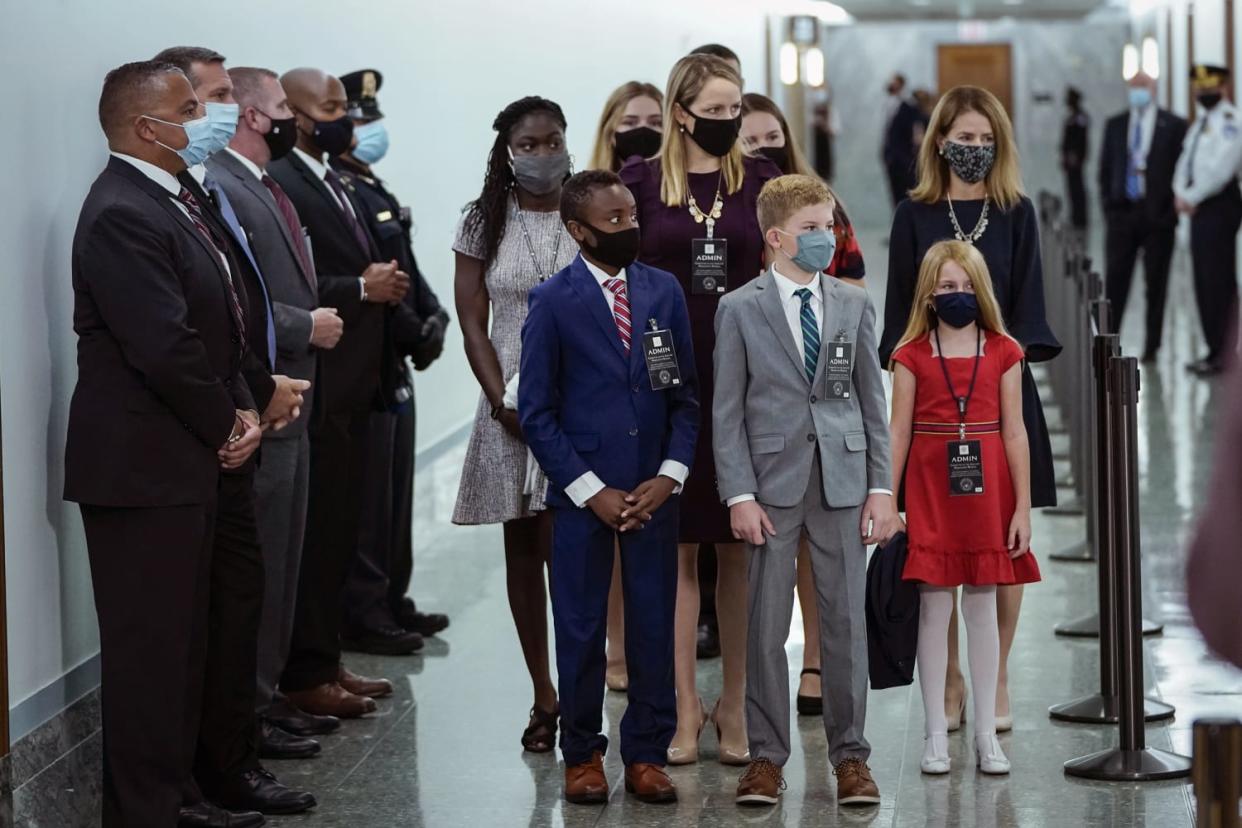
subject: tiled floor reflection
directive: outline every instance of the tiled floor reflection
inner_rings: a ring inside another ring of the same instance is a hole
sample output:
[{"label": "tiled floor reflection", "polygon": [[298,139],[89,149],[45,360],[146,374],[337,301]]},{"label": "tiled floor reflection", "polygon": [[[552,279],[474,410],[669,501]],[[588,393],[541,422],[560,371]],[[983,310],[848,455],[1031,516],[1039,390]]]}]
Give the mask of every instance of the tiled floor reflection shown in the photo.
[{"label": "tiled floor reflection", "polygon": [[[798,719],[783,803],[772,810],[741,811],[731,803],[738,770],[717,764],[714,732],[705,732],[700,764],[671,771],[681,793],[676,806],[648,806],[634,802],[621,791],[622,766],[614,753],[605,765],[615,791],[607,807],[575,807],[561,801],[561,767],[555,756],[524,756],[518,742],[530,704],[529,687],[507,607],[499,528],[454,528],[448,522],[465,449],[458,445],[418,471],[416,597],[423,606],[452,615],[452,626],[418,658],[349,658],[351,668],[396,679],[399,692],[366,721],[348,723],[339,734],[323,740],[324,754],[313,761],[269,763],[283,781],[313,790],[321,803],[311,815],[269,820],[274,825],[309,826],[679,826],[1025,826],[1126,826],[1168,828],[1192,825],[1190,788],[1183,784],[1107,785],[1066,779],[1063,761],[1116,744],[1116,729],[1053,724],[1046,707],[1094,691],[1099,677],[1095,642],[1057,640],[1050,631],[1057,623],[1089,613],[1096,601],[1093,567],[1051,562],[1046,556],[1083,538],[1082,518],[1035,516],[1035,542],[1046,580],[1029,588],[1011,666],[1015,731],[1001,738],[1015,769],[1008,780],[977,775],[966,731],[951,740],[956,771],[948,778],[924,778],[918,771],[923,719],[916,687],[872,693],[867,728],[875,749],[872,765],[885,800],[880,807],[861,811],[838,811],[819,720]],[[1179,250],[1167,342],[1159,364],[1143,373],[1140,431],[1145,607],[1167,624],[1164,637],[1148,641],[1149,689],[1179,707],[1173,722],[1146,730],[1150,745],[1187,751],[1192,719],[1208,714],[1242,715],[1242,674],[1210,658],[1188,621],[1182,583],[1183,541],[1211,459],[1215,385],[1188,378],[1181,368],[1199,341],[1184,252]],[[863,233],[877,301],[882,303],[884,250],[877,235]],[[719,661],[700,662],[700,687],[710,707],[719,691]],[[610,693],[606,713],[614,735],[626,697]],[[800,620],[788,648],[792,676],[800,667]],[[1127,351],[1134,354],[1136,329],[1124,331]],[[35,797],[38,779],[16,798]],[[1127,321],[1141,319],[1140,296]]]}]

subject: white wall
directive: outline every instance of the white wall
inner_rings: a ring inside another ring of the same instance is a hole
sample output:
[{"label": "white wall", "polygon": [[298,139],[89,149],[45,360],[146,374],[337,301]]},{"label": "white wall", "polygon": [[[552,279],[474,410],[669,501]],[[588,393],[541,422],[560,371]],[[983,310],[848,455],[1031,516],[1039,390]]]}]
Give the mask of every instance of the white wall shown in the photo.
[{"label": "white wall", "polygon": [[[519,96],[538,93],[560,102],[568,115],[570,150],[584,164],[601,104],[613,87],[633,77],[663,85],[673,60],[703,41],[720,40],[738,50],[755,89],[763,80],[763,16],[761,4],[744,0],[634,0],[622,6],[558,0],[418,2],[376,0],[363,7],[319,0],[283,3],[224,0],[211,4],[181,4],[146,0],[49,0],[5,4],[0,42],[8,120],[0,134],[6,219],[0,225],[5,303],[0,304],[0,390],[3,402],[4,488],[11,704],[18,705],[96,653],[99,645],[78,512],[60,500],[67,400],[76,379],[68,257],[75,219],[82,198],[106,157],[95,114],[98,94],[105,70],[172,45],[205,45],[227,54],[231,65],[258,65],[280,70],[311,64],[339,73],[374,65],[386,75],[380,98],[393,138],[393,149],[378,170],[413,208],[418,259],[442,301],[452,306],[450,241],[459,210],[479,190],[495,112]],[[426,446],[470,418],[477,393],[455,330],[442,360],[419,380],[419,444]]]}]

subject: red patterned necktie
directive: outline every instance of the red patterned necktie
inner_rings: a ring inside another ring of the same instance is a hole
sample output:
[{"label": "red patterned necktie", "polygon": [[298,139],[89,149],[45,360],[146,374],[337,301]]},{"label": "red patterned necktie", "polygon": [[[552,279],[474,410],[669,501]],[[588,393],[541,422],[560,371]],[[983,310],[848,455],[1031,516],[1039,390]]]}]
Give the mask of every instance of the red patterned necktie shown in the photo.
[{"label": "red patterned necktie", "polygon": [[[185,208],[193,224],[207,239],[223,261],[227,264],[226,248],[224,242],[208,225],[195,198],[189,190],[183,186],[180,191],[178,198]],[[244,343],[246,329],[244,317],[238,295],[230,271],[227,281],[230,303],[230,308],[240,339]]]},{"label": "red patterned necktie", "polygon": [[613,315],[622,343],[627,354],[631,351],[631,337],[632,327],[626,281],[615,277],[607,280],[603,285],[614,294]]},{"label": "red patterned necktie", "polygon": [[270,191],[275,201],[292,238],[295,255],[302,267],[304,275],[313,286],[315,279],[315,275],[307,254],[301,223],[294,206],[288,196],[274,179],[265,173],[261,177],[261,181]]}]

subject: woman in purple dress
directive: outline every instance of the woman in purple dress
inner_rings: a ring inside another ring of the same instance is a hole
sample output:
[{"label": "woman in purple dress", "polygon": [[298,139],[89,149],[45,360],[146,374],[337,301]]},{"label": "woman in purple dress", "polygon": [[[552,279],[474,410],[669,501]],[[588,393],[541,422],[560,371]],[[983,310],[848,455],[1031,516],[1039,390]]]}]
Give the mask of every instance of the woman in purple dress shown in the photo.
[{"label": "woman in purple dress", "polygon": [[711,415],[715,311],[719,297],[760,275],[764,248],[756,214],[757,195],[765,182],[781,173],[768,159],[745,157],[738,141],[741,119],[742,79],[736,70],[718,57],[691,54],[677,63],[670,74],[664,105],[664,132],[660,154],[651,160],[632,159],[619,172],[636,200],[642,234],[641,262],[676,274],[686,294],[692,328],[702,416],[694,466],[680,499],[679,577],[675,626],[675,652],[679,726],[668,751],[670,765],[697,761],[698,738],[708,717],[695,687],[696,636],[699,607],[697,560],[699,544],[715,544],[719,556],[717,596],[724,678],[722,694],[710,717],[718,729],[721,762],[746,765],[748,754],[743,708],[745,676],[747,565],[744,548],[731,533],[728,511],[718,496],[712,450]]}]

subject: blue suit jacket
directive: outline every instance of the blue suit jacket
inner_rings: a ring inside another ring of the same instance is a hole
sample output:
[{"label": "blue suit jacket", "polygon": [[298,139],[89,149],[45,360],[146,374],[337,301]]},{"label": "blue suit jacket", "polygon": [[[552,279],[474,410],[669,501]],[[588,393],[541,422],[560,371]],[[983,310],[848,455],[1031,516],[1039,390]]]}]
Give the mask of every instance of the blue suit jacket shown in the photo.
[{"label": "blue suit jacket", "polygon": [[[665,459],[692,466],[700,419],[693,347],[684,292],[672,274],[635,263],[625,269],[634,331],[631,353],[627,356],[600,285],[580,257],[529,294],[529,314],[523,328],[518,413],[528,445],[550,481],[547,502],[552,507],[575,508],[563,488],[591,470],[608,486],[628,491],[656,475]],[[640,338],[652,318],[660,329],[669,329],[677,354],[682,381],[679,387],[663,391],[651,390]]]}]

